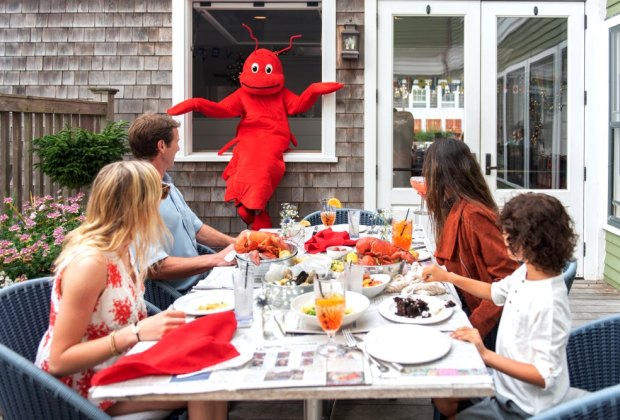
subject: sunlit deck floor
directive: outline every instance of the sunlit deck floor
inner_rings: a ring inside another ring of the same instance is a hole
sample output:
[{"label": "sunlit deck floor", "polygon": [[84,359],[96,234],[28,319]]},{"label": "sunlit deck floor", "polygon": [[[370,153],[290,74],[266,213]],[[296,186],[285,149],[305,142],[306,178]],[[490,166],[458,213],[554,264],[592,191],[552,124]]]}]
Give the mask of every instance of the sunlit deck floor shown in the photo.
[{"label": "sunlit deck floor", "polygon": [[[368,420],[383,419],[398,420],[402,419],[413,420],[423,420],[432,419],[433,413],[432,407],[429,399],[399,399],[397,400],[338,400],[335,405],[331,416],[331,420]],[[590,321],[620,312],[620,292],[602,281],[586,281],[576,278],[569,295],[570,303],[573,316],[573,328],[580,326]],[[269,419],[296,420],[303,419],[303,405],[299,402],[234,402],[229,415],[229,420],[265,420]]]}]

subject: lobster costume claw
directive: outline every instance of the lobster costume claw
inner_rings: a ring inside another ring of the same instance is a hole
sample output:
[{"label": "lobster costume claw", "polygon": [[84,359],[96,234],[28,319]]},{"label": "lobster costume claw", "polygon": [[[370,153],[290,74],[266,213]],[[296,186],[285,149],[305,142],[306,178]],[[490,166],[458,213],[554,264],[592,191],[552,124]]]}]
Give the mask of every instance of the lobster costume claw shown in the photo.
[{"label": "lobster costume claw", "polygon": [[256,45],[255,49],[246,60],[239,78],[241,87],[218,103],[201,98],[192,98],[181,102],[168,109],[168,115],[178,115],[196,110],[207,116],[217,118],[241,117],[236,134],[217,154],[222,154],[232,147],[232,157],[221,176],[226,182],[225,201],[233,201],[242,220],[255,230],[272,227],[271,221],[266,210],[267,204],[285,173],[283,154],[288,150],[291,144],[298,145],[288,125],[288,116],[304,112],[311,108],[321,95],[332,93],[342,88],[343,84],[332,82],[311,84],[299,97],[284,86],[285,80],[281,62],[277,55],[292,48],[292,41],[302,35],[295,35],[290,38],[289,46],[276,52],[258,48],[258,40],[247,25],[243,25],[249,32]]}]

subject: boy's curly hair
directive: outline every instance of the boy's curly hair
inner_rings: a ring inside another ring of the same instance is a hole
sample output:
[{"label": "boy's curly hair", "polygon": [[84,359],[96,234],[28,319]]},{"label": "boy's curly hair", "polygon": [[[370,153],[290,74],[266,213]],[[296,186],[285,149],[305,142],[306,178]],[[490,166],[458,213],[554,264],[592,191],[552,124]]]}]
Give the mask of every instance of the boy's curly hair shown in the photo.
[{"label": "boy's curly hair", "polygon": [[500,227],[507,236],[508,245],[513,254],[520,250],[524,259],[529,263],[546,272],[560,273],[573,254],[577,239],[573,229],[573,222],[560,201],[554,197],[540,193],[524,193],[514,197],[506,203],[500,215],[499,220]]}]

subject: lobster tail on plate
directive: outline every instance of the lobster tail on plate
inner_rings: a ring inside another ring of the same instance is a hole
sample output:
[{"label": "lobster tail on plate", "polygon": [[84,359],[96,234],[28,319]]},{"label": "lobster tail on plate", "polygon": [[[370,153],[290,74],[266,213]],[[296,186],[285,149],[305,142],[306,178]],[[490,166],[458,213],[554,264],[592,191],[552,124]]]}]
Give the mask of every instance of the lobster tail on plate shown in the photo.
[{"label": "lobster tail on plate", "polygon": [[261,259],[276,259],[280,257],[281,251],[291,251],[290,245],[283,240],[280,236],[274,233],[249,230],[243,230],[238,236],[234,244],[235,253],[244,254],[249,254],[250,259],[257,265],[259,264]]},{"label": "lobster tail on plate", "polygon": [[373,265],[383,265],[392,264],[404,260],[408,263],[412,263],[416,260],[411,253],[398,247],[387,241],[372,237],[365,237],[358,240],[356,244],[356,250],[361,257],[360,264],[372,266]]}]

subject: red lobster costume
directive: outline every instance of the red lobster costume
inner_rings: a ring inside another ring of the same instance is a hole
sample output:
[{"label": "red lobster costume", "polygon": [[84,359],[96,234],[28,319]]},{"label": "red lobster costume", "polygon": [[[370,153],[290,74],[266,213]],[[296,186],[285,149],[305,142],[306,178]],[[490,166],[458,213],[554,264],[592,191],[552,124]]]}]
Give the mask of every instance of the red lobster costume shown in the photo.
[{"label": "red lobster costume", "polygon": [[287,116],[305,112],[311,107],[321,95],[335,92],[344,86],[339,83],[313,83],[299,96],[284,87],[284,74],[278,55],[292,48],[292,41],[302,35],[291,36],[289,46],[276,52],[258,48],[258,40],[247,25],[243,25],[249,32],[251,37],[256,43],[256,47],[246,60],[239,78],[241,87],[218,103],[201,98],[188,99],[174,106],[167,111],[169,115],[177,115],[193,111],[198,111],[207,116],[219,118],[241,117],[235,137],[218,151],[219,156],[234,145],[232,158],[222,174],[227,186],[224,201],[233,201],[241,218],[255,230],[271,226],[271,221],[265,209],[270,198],[280,182],[285,172],[283,153],[289,149],[289,141],[297,147],[297,142],[290,130]]}]

